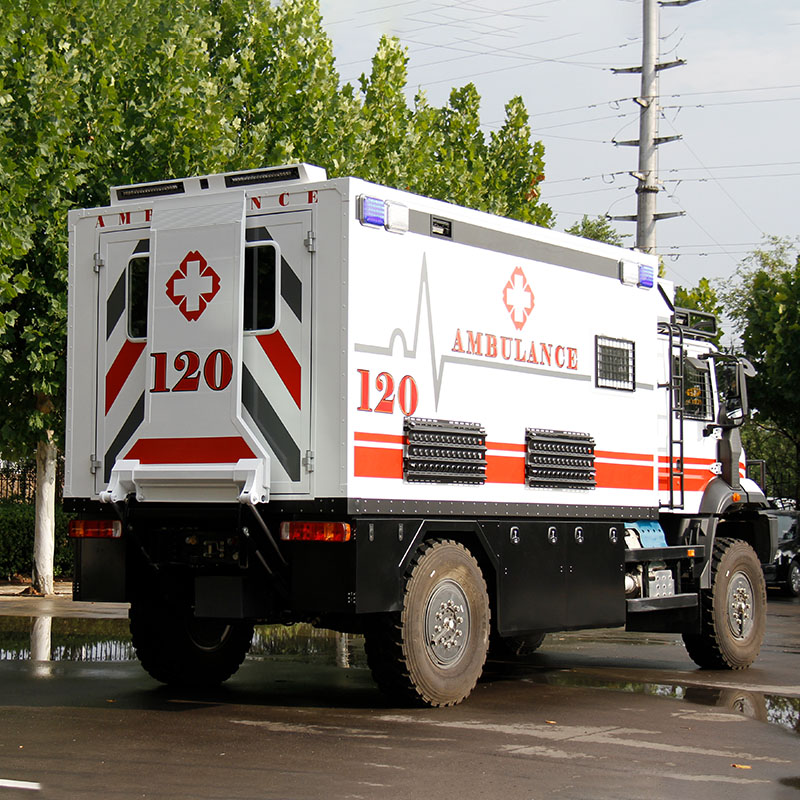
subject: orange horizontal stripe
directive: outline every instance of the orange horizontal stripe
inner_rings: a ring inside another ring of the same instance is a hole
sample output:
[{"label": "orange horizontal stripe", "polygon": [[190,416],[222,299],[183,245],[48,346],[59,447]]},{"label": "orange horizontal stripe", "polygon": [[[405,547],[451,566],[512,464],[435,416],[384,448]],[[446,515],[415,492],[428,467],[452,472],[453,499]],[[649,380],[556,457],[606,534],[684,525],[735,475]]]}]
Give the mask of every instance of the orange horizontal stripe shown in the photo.
[{"label": "orange horizontal stripe", "polygon": [[[716,463],[716,459],[710,458],[692,458],[688,457],[683,459],[684,464],[691,464],[697,466],[708,466]],[[669,465],[669,458],[665,456],[659,456],[659,465]],[[677,457],[673,461],[678,462]]]},{"label": "orange horizontal stripe", "polygon": [[520,452],[526,452],[527,448],[525,444],[494,442],[487,441],[486,444],[487,449]]},{"label": "orange horizontal stripe", "polygon": [[394,478],[403,479],[403,459],[402,450],[356,446],[354,454],[354,477]]},{"label": "orange horizontal stripe", "polygon": [[595,451],[595,457],[598,458],[614,459],[639,461],[651,464],[653,460],[653,454],[639,454],[608,451]]},{"label": "orange horizontal stripe", "polygon": [[643,465],[613,464],[601,463],[595,462],[597,488],[605,488],[653,490],[653,467]]},{"label": "orange horizontal stripe", "polygon": [[366,441],[384,443],[405,444],[405,437],[401,435],[375,433],[361,432],[354,432],[354,441]]},{"label": "orange horizontal stripe", "polygon": [[518,457],[498,456],[488,455],[487,460],[486,483],[525,484],[525,459]]}]

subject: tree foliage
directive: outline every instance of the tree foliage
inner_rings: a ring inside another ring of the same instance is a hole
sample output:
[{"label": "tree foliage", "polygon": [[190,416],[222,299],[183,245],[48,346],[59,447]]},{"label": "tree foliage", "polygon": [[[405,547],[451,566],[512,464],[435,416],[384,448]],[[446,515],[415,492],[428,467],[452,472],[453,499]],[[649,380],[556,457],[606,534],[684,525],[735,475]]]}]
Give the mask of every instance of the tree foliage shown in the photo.
[{"label": "tree foliage", "polygon": [[623,237],[611,224],[607,217],[601,215],[595,218],[591,218],[587,215],[584,215],[581,220],[566,228],[566,232],[577,236],[618,246],[623,246]]},{"label": "tree foliage", "polygon": [[[780,458],[791,471],[794,497],[798,499],[800,467],[800,365],[797,356],[800,351],[800,254],[797,240],[771,237],[741,264],[735,281],[723,294],[724,303],[740,337],[743,354],[753,362],[758,374],[748,382],[751,405],[758,410],[755,419],[761,434],[750,436],[751,457]],[[786,443],[792,453],[792,459],[786,464]],[[770,446],[770,437],[778,437],[784,441]]]},{"label": "tree foliage", "polygon": [[109,185],[307,160],[327,168],[330,176],[353,175],[543,225],[552,225],[552,210],[539,201],[538,187],[544,176],[543,147],[532,140],[526,111],[519,97],[508,101],[504,125],[487,139],[480,127],[480,99],[472,84],[454,90],[444,108],[433,108],[420,93],[410,106],[407,100],[407,54],[394,38],[379,41],[370,72],[362,76],[357,87],[340,84],[330,41],[323,31],[317,0],[130,0],[122,5],[111,0],[0,0],[5,33],[0,42],[0,259],[0,450],[6,458],[26,453],[51,430],[60,431],[64,402],[67,256],[66,214],[69,208],[105,205]]}]

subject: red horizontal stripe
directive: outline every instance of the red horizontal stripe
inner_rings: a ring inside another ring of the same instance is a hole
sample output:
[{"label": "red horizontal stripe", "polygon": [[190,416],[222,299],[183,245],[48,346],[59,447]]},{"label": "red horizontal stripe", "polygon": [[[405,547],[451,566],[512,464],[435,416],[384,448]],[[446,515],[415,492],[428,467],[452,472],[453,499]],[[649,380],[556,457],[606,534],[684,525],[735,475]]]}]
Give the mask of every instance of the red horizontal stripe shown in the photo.
[{"label": "red horizontal stripe", "polygon": [[360,432],[354,432],[354,441],[366,441],[384,443],[405,444],[405,437],[400,435]]},{"label": "red horizontal stripe", "polygon": [[401,450],[393,449],[356,446],[354,454],[354,477],[361,477],[388,478],[403,479],[403,458]]},{"label": "red horizontal stripe", "polygon": [[178,464],[207,463],[212,464],[235,463],[242,458],[255,458],[254,453],[240,436],[226,437],[180,438],[161,438],[139,439],[124,458],[138,461],[144,464]]},{"label": "red horizontal stripe", "polygon": [[105,380],[105,414],[107,415],[109,411],[128,378],[145,347],[146,342],[134,342],[126,339],[123,345],[107,373]]}]

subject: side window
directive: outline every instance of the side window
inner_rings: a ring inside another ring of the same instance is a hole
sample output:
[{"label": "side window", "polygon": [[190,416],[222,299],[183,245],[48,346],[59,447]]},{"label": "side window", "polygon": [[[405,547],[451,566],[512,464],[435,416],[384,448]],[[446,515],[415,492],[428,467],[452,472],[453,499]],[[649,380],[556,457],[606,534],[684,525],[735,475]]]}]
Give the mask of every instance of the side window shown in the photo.
[{"label": "side window", "polygon": [[138,253],[129,260],[127,270],[127,291],[128,295],[127,312],[127,331],[130,339],[144,339],[147,335],[148,312],[149,272],[150,256],[146,253]]},{"label": "side window", "polygon": [[635,391],[635,345],[633,341],[614,339],[596,335],[596,387],[631,391]]},{"label": "side window", "polygon": [[247,247],[245,251],[244,317],[244,331],[272,331],[276,326],[277,309],[276,304],[276,267],[277,255],[275,246],[271,243],[261,243]]},{"label": "side window", "polygon": [[280,252],[277,243],[269,239],[266,229],[262,228],[248,229],[244,260],[244,332],[273,332],[278,326],[278,305],[280,294]]},{"label": "side window", "polygon": [[710,377],[708,370],[700,370],[687,360],[684,360],[684,393],[683,404],[685,417],[705,421],[712,421],[712,411]]}]

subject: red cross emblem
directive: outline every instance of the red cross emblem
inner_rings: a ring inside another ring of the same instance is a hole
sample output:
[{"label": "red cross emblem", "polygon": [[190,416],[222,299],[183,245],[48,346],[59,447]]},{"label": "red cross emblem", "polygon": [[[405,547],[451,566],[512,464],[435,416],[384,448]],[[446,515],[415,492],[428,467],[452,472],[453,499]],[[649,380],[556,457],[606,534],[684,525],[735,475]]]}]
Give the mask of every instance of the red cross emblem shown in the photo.
[{"label": "red cross emblem", "polygon": [[503,291],[503,301],[512,318],[513,323],[517,330],[522,330],[534,306],[534,295],[528,283],[521,267],[516,267],[513,272]]},{"label": "red cross emblem", "polygon": [[219,291],[220,285],[220,278],[213,268],[209,264],[199,251],[190,251],[183,259],[179,266],[166,283],[166,294],[188,321],[194,321],[198,319]]}]

